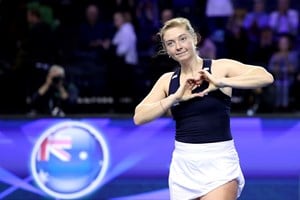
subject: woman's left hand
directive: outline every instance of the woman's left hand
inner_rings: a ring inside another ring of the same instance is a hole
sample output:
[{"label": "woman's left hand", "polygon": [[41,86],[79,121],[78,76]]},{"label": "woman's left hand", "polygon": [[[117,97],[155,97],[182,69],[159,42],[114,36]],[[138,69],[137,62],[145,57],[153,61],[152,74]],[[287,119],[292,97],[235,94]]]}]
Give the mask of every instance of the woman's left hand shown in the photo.
[{"label": "woman's left hand", "polygon": [[216,79],[214,76],[207,71],[206,70],[202,70],[198,73],[200,73],[200,76],[202,80],[205,80],[209,83],[208,87],[201,92],[200,91],[199,96],[203,96],[202,97],[206,95],[210,92],[216,90],[221,87],[223,87],[223,86],[221,81]]}]

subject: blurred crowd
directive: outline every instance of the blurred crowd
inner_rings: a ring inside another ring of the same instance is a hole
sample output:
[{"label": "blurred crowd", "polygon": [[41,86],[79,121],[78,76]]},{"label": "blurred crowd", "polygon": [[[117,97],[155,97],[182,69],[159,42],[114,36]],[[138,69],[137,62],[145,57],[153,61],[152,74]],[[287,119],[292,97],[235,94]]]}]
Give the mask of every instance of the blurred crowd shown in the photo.
[{"label": "blurred crowd", "polygon": [[161,53],[161,45],[157,33],[164,22],[170,18],[180,16],[189,18],[197,31],[201,36],[201,41],[198,47],[199,54],[206,59],[231,58],[245,63],[263,66],[274,75],[275,81],[273,85],[255,90],[234,90],[232,101],[232,111],[252,115],[257,113],[298,112],[300,108],[300,69],[299,2],[295,0],[173,0],[113,0],[105,1],[59,0],[19,1],[1,0],[0,5],[0,85],[2,94],[0,102],[0,114],[15,114],[65,116],[65,114],[108,113],[132,113],[135,106],[148,91],[161,74],[176,69],[177,63]]}]

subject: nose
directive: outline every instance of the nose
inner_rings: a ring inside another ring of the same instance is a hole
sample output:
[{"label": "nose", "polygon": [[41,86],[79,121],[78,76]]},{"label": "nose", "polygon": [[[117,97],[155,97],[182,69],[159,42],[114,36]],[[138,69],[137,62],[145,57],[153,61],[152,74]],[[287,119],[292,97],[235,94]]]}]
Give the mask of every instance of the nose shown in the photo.
[{"label": "nose", "polygon": [[176,47],[177,52],[178,51],[182,49],[181,44],[180,46],[180,42],[176,41],[176,45],[175,43]]}]

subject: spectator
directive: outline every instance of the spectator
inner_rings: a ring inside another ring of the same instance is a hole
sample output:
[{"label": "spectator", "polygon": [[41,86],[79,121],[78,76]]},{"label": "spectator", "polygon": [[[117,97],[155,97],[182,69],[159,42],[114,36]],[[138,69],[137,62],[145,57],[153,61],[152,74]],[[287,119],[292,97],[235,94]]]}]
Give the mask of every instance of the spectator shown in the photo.
[{"label": "spectator", "polygon": [[[114,109],[120,110],[123,101],[130,102],[134,96],[134,85],[133,80],[134,74],[137,70],[138,59],[137,48],[136,50],[137,39],[134,27],[130,20],[131,18],[129,13],[125,12],[117,11],[114,15],[114,24],[117,30],[114,35],[111,44],[112,56],[111,61],[108,67],[109,79],[109,84],[111,87],[111,91],[115,101]],[[124,89],[120,90],[120,87],[119,83],[121,83]]]},{"label": "spectator", "polygon": [[229,19],[226,30],[225,35],[225,42],[224,42],[226,50],[224,53],[228,55],[226,56],[232,59],[238,60],[242,62],[246,62],[247,61],[247,57],[248,39],[247,34],[243,26],[244,17],[246,12],[244,9],[236,9],[233,16]]},{"label": "spectator", "polygon": [[[245,18],[246,10],[238,8],[234,10],[234,14],[229,18],[225,32],[225,36],[224,45],[220,46],[216,46],[218,50],[217,57],[223,57],[225,56],[231,59],[237,60],[241,62],[248,62],[248,57],[247,52],[249,43],[248,40],[247,33],[243,26],[244,16]],[[232,101],[234,109],[239,110],[244,110],[245,108],[247,96],[249,92],[247,90],[235,89],[232,95],[233,96]]]},{"label": "spectator", "polygon": [[234,9],[233,4],[231,0],[207,0],[206,9],[206,16],[208,20],[208,24],[209,34],[210,36],[211,34],[215,41],[223,42],[225,29],[229,18],[234,14]]},{"label": "spectator", "polygon": [[159,25],[159,17],[158,8],[156,0],[142,0],[138,2],[136,16],[138,23],[138,29],[137,33],[138,37],[138,48],[139,56],[148,57],[150,57],[154,52],[153,45],[154,47],[154,35],[155,35]]},{"label": "spectator", "polygon": [[[136,0],[109,0],[111,1],[108,1],[104,4],[107,4],[107,8],[110,18],[117,12],[121,12],[125,14],[128,21],[130,21],[133,26],[136,27],[137,27],[136,10],[137,10],[136,5],[138,1]],[[101,3],[102,5],[102,2]]]},{"label": "spectator", "polygon": [[297,53],[292,50],[291,39],[288,35],[283,35],[279,37],[278,44],[278,51],[273,54],[270,61],[269,67],[269,71],[273,74],[275,81],[275,109],[278,111],[288,111],[290,104],[290,88],[294,81],[295,76],[297,71],[298,61]]},{"label": "spectator", "polygon": [[[274,45],[275,41],[273,36],[273,32],[271,28],[267,27],[265,27],[260,31],[260,35],[258,43],[253,45],[253,48],[254,46],[252,53],[248,52],[249,57],[249,61],[251,61],[251,64],[267,67],[272,56],[276,50],[276,45]],[[248,103],[247,103],[249,108],[247,112],[248,115],[253,115],[257,112],[271,112],[273,111],[273,107],[272,105],[274,100],[273,97],[273,89],[272,85],[262,88],[253,89],[248,98]]]},{"label": "spectator", "polygon": [[26,12],[27,28],[27,32],[25,36],[20,40],[15,61],[14,67],[17,77],[18,83],[18,87],[21,94],[20,101],[19,103],[25,105],[25,100],[28,95],[32,94],[38,84],[41,80],[40,79],[45,73],[45,71],[48,67],[55,59],[57,55],[55,48],[55,43],[53,30],[51,26],[47,22],[43,21],[41,8],[37,3],[34,7],[29,3]]},{"label": "spectator", "polygon": [[253,0],[253,9],[251,12],[247,13],[244,19],[243,26],[247,31],[249,39],[251,42],[258,43],[260,35],[260,31],[264,28],[268,26],[269,19],[269,15],[268,14],[265,10],[265,4],[264,0]]},{"label": "spectator", "polygon": [[253,51],[248,52],[249,58],[250,61],[254,64],[260,65],[263,66],[267,66],[271,57],[276,49],[275,40],[272,29],[270,27],[266,27],[261,29],[260,31],[259,38],[258,42],[254,47]]},{"label": "spectator", "polygon": [[164,8],[166,9],[163,9],[160,15],[161,20],[161,24],[163,24],[167,21],[173,18],[174,16],[173,10],[169,8]]},{"label": "spectator", "polygon": [[201,45],[200,45],[199,49],[199,53],[202,58],[211,59],[216,59],[216,47],[213,41],[209,38],[205,38]]},{"label": "spectator", "polygon": [[159,26],[158,21],[159,23],[159,12],[156,0],[140,0],[137,6],[136,12],[136,16],[139,23],[139,26],[147,26],[149,23],[149,21],[151,25],[157,28]]},{"label": "spectator", "polygon": [[125,63],[131,65],[136,65],[138,62],[138,58],[136,48],[136,42],[137,42],[135,30],[131,22],[129,21],[128,20],[127,15],[129,13],[121,12],[116,12],[114,15],[114,24],[117,29],[117,31],[114,36],[112,40],[112,44],[115,45],[116,49],[116,55],[121,58],[123,58]]},{"label": "spectator", "polygon": [[106,44],[109,39],[110,29],[107,24],[103,21],[100,20],[99,8],[95,4],[91,4],[89,5],[88,5],[85,12],[85,16],[86,20],[80,25],[79,36],[79,51],[77,55],[80,57],[84,58],[87,60],[91,60],[99,62],[101,62],[104,56],[103,57],[104,52],[104,48]]},{"label": "spectator", "polygon": [[75,104],[76,102],[78,94],[77,88],[71,83],[66,83],[65,78],[65,73],[64,69],[60,66],[56,65],[52,65],[48,72],[48,73],[44,82],[38,89],[31,97],[29,101],[31,108],[30,115],[39,114],[43,114],[55,116],[65,116],[65,111],[70,110],[70,106]]},{"label": "spectator", "polygon": [[299,24],[299,13],[298,11],[291,8],[290,9],[290,4],[289,0],[277,0],[277,10],[273,11],[270,15],[269,24],[270,26],[277,35],[282,34],[289,34],[295,36],[297,35],[298,28]]}]

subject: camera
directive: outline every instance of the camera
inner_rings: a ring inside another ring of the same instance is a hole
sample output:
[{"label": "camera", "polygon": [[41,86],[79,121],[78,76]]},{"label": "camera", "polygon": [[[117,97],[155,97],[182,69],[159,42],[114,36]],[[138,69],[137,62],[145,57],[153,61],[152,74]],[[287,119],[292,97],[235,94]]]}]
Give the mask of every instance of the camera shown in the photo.
[{"label": "camera", "polygon": [[62,82],[63,82],[64,77],[62,76],[57,76],[52,78],[52,83],[56,85]]}]

